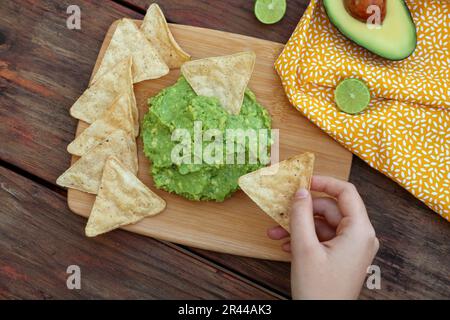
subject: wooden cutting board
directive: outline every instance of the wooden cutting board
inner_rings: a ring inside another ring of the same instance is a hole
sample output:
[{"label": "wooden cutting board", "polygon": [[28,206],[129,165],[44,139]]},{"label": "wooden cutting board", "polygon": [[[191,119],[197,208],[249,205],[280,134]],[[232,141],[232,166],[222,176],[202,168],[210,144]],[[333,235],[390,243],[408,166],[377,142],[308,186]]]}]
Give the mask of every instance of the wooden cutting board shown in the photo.
[{"label": "wooden cutting board", "polygon": [[[154,187],[149,171],[150,163],[144,155],[141,136],[138,138],[139,178],[167,202],[167,208],[159,215],[145,219],[139,223],[123,228],[132,232],[193,247],[239,255],[274,260],[289,261],[289,255],[281,250],[281,242],[270,240],[266,235],[266,229],[277,224],[269,217],[241,191],[236,192],[232,197],[222,203],[210,202],[193,202],[176,195],[159,190]],[[230,54],[246,50],[253,50],[256,54],[256,64],[249,86],[254,91],[259,102],[268,109],[272,117],[273,127],[280,130],[280,161],[308,150],[316,154],[315,174],[327,175],[347,180],[350,172],[352,155],[310,122],[289,104],[273,65],[275,60],[283,48],[282,44],[240,35],[213,30],[181,25],[170,25],[171,30],[180,45],[191,54],[193,59]],[[172,70],[168,75],[160,79],[146,81],[135,84],[134,88],[141,121],[148,109],[147,99],[166,87],[175,83],[179,76],[179,70]],[[95,196],[69,188],[68,195],[68,205],[72,211],[85,217],[89,216]],[[115,21],[111,26],[106,35],[95,66],[93,75],[99,66],[117,24]],[[88,125],[80,120],[76,134],[79,135]],[[73,156],[72,163],[79,159]]]}]

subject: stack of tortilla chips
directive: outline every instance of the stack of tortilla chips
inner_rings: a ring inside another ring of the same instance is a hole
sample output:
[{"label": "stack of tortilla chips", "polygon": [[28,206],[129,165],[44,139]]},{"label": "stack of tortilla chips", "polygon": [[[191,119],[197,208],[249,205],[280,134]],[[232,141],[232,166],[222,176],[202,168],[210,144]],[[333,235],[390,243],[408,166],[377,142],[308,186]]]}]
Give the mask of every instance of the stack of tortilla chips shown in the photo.
[{"label": "stack of tortilla chips", "polygon": [[68,145],[68,152],[81,158],[77,161],[56,180],[58,185],[97,195],[86,229],[86,236],[94,236],[131,223],[135,223],[146,217],[157,214],[165,209],[165,201],[154,193],[137,178],[138,164],[136,138],[139,134],[139,114],[134,93],[133,84],[141,81],[159,78],[167,74],[170,68],[178,68],[191,57],[181,49],[172,36],[164,16],[158,5],[151,4],[140,29],[129,19],[121,19],[117,25],[101,63],[90,85],[70,109],[70,114],[90,125]]}]

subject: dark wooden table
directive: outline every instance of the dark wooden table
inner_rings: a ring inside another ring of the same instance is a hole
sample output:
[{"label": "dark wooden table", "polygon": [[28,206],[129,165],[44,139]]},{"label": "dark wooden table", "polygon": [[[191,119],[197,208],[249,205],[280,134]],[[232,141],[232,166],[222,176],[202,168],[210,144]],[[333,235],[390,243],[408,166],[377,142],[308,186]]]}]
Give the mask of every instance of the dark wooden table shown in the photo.
[{"label": "dark wooden table", "polygon": [[[56,178],[68,167],[70,159],[65,147],[73,138],[77,121],[69,116],[69,108],[86,87],[103,38],[110,24],[120,17],[142,18],[151,0],[106,1],[54,0],[1,0],[0,6],[0,298],[62,299],[77,298],[194,298],[281,299],[290,297],[289,264],[245,258],[205,251],[164,242],[117,230],[91,240],[83,236],[83,230],[86,220],[69,212],[66,202],[66,191],[55,185]],[[381,242],[381,248],[375,261],[382,271],[382,290],[363,289],[361,299],[450,298],[450,225],[403,189],[355,157],[350,180],[356,185],[363,197]],[[277,25],[267,26],[258,23],[253,14],[253,0],[159,0],[169,22],[219,29],[285,43],[307,6],[307,0],[290,0],[285,18]],[[72,264],[80,265],[82,272],[82,290],[68,290],[66,286],[66,268]],[[81,7],[81,30],[70,30],[66,27],[67,7],[73,3]]]}]

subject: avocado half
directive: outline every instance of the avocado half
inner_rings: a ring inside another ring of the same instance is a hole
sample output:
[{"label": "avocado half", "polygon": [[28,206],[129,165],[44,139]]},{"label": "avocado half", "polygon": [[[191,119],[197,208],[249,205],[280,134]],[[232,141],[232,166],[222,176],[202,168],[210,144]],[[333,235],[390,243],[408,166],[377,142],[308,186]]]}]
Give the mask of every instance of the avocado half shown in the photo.
[{"label": "avocado half", "polygon": [[370,29],[365,22],[360,21],[352,16],[345,7],[344,0],[323,0],[324,7],[331,22],[342,34],[357,44],[365,48],[375,54],[390,60],[402,60],[410,56],[416,48],[417,40],[416,28],[406,3],[402,0],[387,0],[386,6],[386,16],[379,29]]}]

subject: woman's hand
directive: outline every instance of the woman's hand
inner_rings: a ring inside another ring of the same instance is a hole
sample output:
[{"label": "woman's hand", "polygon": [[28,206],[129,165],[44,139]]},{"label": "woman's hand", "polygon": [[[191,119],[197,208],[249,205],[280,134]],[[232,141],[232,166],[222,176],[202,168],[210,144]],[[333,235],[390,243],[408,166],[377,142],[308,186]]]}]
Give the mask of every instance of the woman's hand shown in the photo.
[{"label": "woman's hand", "polygon": [[[312,178],[311,190],[325,193],[334,198],[324,197],[312,199],[309,191],[305,189],[298,190],[294,197],[291,212],[291,239],[283,245],[283,249],[292,253],[291,277],[292,298],[297,299],[354,299],[358,297],[366,276],[367,269],[378,251],[379,243],[367,214],[364,204],[355,187],[350,183],[327,177],[316,176]],[[269,237],[276,240],[284,239],[289,237],[289,233],[281,227],[276,227],[268,230]]]}]

